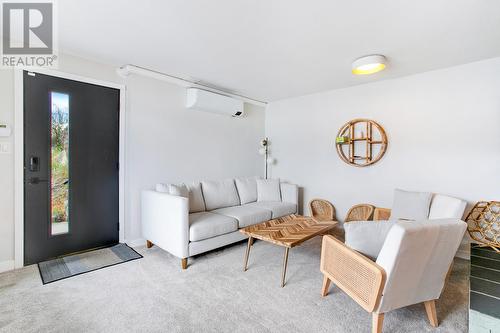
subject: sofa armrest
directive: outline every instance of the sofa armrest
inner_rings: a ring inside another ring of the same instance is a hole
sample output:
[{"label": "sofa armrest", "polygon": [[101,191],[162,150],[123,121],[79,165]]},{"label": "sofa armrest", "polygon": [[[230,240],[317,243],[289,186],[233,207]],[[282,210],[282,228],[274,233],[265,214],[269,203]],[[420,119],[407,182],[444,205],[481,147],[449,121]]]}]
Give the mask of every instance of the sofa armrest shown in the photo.
[{"label": "sofa armrest", "polygon": [[280,187],[282,202],[285,202],[292,203],[298,206],[298,186],[294,184],[284,183],[280,183]]},{"label": "sofa armrest", "polygon": [[373,312],[378,305],[385,282],[386,275],[384,269],[371,260],[351,249],[341,242],[330,235],[323,236],[320,268],[322,273],[337,286],[345,292],[368,312]]},{"label": "sofa armrest", "polygon": [[188,198],[148,190],[142,192],[141,203],[141,215],[142,231],[143,237],[150,241],[161,248],[180,258],[187,258],[189,255],[188,251],[189,239],[189,202]]}]

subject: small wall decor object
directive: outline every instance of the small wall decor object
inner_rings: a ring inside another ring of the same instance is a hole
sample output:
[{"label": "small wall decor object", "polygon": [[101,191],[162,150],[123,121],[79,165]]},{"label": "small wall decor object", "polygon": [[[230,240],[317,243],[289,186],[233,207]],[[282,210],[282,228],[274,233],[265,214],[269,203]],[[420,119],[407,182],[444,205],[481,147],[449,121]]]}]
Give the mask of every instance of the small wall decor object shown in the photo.
[{"label": "small wall decor object", "polygon": [[336,143],[339,144],[348,143],[349,141],[349,137],[345,136],[340,136],[342,137],[337,137],[336,139]]},{"label": "small wall decor object", "polygon": [[340,157],[345,163],[358,167],[363,167],[374,164],[380,160],[386,152],[388,141],[385,131],[382,126],[373,120],[360,118],[352,120],[342,126],[337,134],[335,143],[337,151]]},{"label": "small wall decor object", "polygon": [[484,247],[488,246],[494,249],[495,251],[500,252],[500,201],[481,201],[476,204],[469,213],[466,219],[468,225],[467,229],[470,237]]}]

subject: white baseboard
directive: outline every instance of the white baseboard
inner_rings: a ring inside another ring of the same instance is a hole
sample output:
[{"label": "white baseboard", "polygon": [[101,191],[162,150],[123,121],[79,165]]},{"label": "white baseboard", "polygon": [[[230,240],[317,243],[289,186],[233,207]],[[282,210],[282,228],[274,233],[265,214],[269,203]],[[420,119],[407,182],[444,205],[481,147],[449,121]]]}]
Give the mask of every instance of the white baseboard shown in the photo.
[{"label": "white baseboard", "polygon": [[3,272],[14,270],[15,266],[15,261],[13,260],[6,260],[8,261],[4,261],[0,262],[0,273]]},{"label": "white baseboard", "polygon": [[126,240],[125,242],[128,246],[132,247],[145,246],[147,240],[140,238],[138,239],[130,240]]}]

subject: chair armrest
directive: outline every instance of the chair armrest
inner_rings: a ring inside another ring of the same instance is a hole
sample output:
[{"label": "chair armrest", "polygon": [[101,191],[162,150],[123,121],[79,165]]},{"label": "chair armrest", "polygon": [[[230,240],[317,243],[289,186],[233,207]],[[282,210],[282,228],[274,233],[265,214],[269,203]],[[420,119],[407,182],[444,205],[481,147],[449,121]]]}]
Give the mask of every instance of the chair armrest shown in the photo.
[{"label": "chair armrest", "polygon": [[294,184],[284,183],[280,183],[280,187],[281,193],[282,202],[286,202],[295,204],[298,208],[298,186]]},{"label": "chair armrest", "polygon": [[374,211],[373,220],[389,220],[391,213],[391,209],[385,208],[376,207]]},{"label": "chair armrest", "polygon": [[148,190],[142,192],[141,201],[141,215],[142,231],[143,237],[163,249],[180,258],[187,258],[189,255],[188,251],[189,239],[189,202],[188,198]]},{"label": "chair armrest", "polygon": [[323,236],[320,268],[322,273],[336,285],[345,292],[367,311],[372,313],[376,308],[380,301],[381,295],[385,282],[386,275],[384,269],[369,259],[357,252],[351,249],[330,235]]}]

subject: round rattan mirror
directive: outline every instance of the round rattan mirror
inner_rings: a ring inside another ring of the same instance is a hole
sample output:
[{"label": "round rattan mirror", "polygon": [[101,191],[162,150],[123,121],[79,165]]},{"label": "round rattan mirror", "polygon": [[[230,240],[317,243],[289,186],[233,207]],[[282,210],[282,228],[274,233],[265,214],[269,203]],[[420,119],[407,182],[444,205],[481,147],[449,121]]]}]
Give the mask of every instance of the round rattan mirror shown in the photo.
[{"label": "round rattan mirror", "polygon": [[386,151],[388,143],[387,136],[382,126],[373,120],[367,119],[354,119],[343,125],[338,132],[336,140],[336,148],[340,158],[346,163],[358,167],[363,167],[371,165],[377,162],[382,158]]}]

